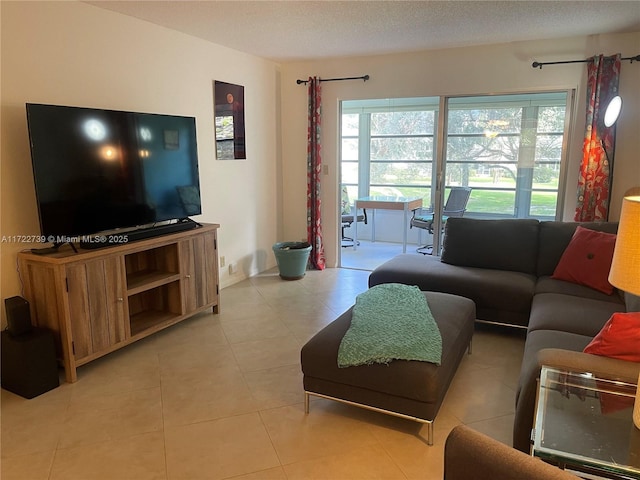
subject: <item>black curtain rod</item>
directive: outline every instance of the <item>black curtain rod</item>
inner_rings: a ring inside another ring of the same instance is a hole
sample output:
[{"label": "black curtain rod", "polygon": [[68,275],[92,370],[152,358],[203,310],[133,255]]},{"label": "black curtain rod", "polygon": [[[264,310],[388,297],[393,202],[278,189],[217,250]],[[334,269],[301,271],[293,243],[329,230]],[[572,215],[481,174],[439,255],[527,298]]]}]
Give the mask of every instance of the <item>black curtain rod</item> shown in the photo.
[{"label": "black curtain rod", "polygon": [[[320,82],[343,81],[344,80],[362,80],[366,82],[366,81],[370,79],[370,75],[363,75],[365,76],[353,77],[336,78],[328,79],[320,79]],[[295,81],[298,85],[303,84],[307,85],[306,84],[310,81],[306,80],[301,80],[299,79]]]},{"label": "black curtain rod", "polygon": [[[533,68],[538,68],[543,69],[541,68],[545,65],[570,64],[571,63],[586,63],[592,60],[590,59],[583,60],[562,61],[552,62],[533,62],[532,65]],[[633,63],[635,61],[640,62],[640,54],[633,57],[629,57],[621,58],[621,60],[630,60],[630,63]]]}]

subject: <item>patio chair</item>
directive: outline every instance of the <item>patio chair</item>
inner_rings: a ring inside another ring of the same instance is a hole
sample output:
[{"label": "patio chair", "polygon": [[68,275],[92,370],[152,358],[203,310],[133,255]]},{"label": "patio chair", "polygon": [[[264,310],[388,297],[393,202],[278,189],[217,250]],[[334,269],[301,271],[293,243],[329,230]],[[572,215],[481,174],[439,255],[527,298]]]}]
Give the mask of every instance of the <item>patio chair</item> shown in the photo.
[{"label": "patio chair", "polygon": [[[442,214],[443,214],[441,224],[443,231],[447,218],[452,217],[462,217],[465,213],[467,204],[472,190],[472,187],[452,187],[447,198]],[[424,229],[433,235],[434,216],[433,209],[431,208],[426,210],[422,209],[417,209],[413,211],[413,215],[410,222],[410,228],[414,227]],[[433,245],[425,245],[418,248],[417,252],[425,255],[433,253]]]},{"label": "patio chair", "polygon": [[367,225],[367,213],[365,208],[361,213],[354,215],[352,206],[350,202],[347,187],[343,185],[342,189],[341,200],[341,247],[349,247],[354,245],[354,239],[345,235],[345,229],[351,226],[354,221],[361,222]]}]

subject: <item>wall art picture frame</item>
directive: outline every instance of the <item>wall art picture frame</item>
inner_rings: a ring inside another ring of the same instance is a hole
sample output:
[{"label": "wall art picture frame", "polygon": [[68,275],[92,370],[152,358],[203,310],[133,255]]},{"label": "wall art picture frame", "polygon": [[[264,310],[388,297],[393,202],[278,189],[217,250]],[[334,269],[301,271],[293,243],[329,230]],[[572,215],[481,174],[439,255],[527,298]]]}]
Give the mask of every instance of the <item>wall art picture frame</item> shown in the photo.
[{"label": "wall art picture frame", "polygon": [[216,159],[221,160],[246,159],[245,134],[244,88],[244,86],[214,80],[214,110],[216,153]]}]

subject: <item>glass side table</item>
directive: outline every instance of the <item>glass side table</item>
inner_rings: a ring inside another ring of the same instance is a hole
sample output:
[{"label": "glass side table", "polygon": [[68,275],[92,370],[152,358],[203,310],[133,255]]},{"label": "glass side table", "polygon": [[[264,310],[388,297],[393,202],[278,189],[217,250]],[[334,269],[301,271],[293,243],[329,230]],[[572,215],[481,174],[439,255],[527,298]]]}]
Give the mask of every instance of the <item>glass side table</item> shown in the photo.
[{"label": "glass side table", "polygon": [[590,374],[568,372],[544,366],[541,372],[534,425],[532,455],[564,468],[593,475],[586,478],[640,479],[640,431],[633,426],[632,413],[637,385],[598,378]]}]

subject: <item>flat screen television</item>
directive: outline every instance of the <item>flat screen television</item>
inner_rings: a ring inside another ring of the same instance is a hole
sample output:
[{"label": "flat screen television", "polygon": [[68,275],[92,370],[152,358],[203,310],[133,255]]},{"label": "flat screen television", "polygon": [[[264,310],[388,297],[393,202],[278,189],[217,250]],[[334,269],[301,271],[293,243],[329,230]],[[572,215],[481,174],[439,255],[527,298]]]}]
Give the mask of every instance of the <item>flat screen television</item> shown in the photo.
[{"label": "flat screen television", "polygon": [[76,237],[143,226],[148,227],[160,222],[177,219],[181,220],[201,213],[195,118],[190,117],[28,103],[26,107],[33,170],[41,232],[50,241],[65,243],[64,237]]}]

